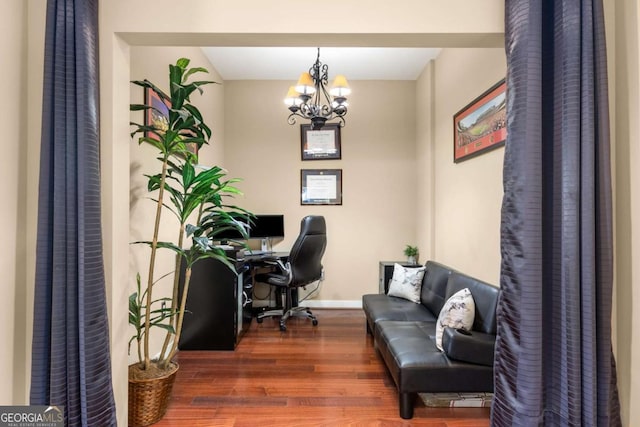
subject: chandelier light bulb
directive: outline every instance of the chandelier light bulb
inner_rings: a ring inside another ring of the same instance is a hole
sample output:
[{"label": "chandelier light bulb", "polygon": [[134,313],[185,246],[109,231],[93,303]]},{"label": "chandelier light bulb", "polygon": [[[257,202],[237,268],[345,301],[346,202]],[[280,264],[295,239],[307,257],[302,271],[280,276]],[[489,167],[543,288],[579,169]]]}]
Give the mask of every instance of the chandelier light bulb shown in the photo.
[{"label": "chandelier light bulb", "polygon": [[301,75],[296,86],[295,85],[295,90],[300,94],[307,95],[311,95],[316,92],[314,82],[312,77],[309,72],[305,72],[301,74]]},{"label": "chandelier light bulb", "polygon": [[337,75],[333,83],[331,91],[330,89],[330,94],[335,97],[345,97],[347,96],[352,92],[348,84],[346,77],[342,75]]},{"label": "chandelier light bulb", "polygon": [[302,102],[303,101],[299,98],[299,94],[296,90],[294,86],[290,86],[286,97],[284,100],[285,105],[289,107],[298,107]]}]

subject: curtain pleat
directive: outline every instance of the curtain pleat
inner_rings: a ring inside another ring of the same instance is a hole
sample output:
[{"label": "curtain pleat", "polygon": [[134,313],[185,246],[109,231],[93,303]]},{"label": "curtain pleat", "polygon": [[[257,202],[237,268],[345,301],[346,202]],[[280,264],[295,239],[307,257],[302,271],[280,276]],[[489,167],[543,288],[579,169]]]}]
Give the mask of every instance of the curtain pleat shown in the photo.
[{"label": "curtain pleat", "polygon": [[614,361],[611,344],[611,310],[613,273],[612,220],[606,61],[602,0],[506,0],[505,19],[507,63],[507,138],[504,167],[504,192],[501,229],[501,300],[499,304],[495,367],[495,395],[492,413],[492,426],[620,426]]},{"label": "curtain pleat", "polygon": [[100,192],[99,145],[98,0],[48,0],[47,7],[41,153],[32,361],[31,405],[64,405],[66,426],[104,426],[116,424],[110,365],[109,339],[102,251]]}]

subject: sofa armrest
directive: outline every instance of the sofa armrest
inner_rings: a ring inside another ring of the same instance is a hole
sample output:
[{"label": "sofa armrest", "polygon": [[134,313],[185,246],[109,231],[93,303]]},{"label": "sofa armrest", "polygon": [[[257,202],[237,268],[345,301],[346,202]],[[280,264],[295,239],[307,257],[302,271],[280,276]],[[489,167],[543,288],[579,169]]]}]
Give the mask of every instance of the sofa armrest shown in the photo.
[{"label": "sofa armrest", "polygon": [[458,329],[446,327],[444,330],[442,343],[445,354],[451,359],[487,366],[493,366],[494,358],[494,352],[496,336],[491,334],[475,331],[462,331]]}]

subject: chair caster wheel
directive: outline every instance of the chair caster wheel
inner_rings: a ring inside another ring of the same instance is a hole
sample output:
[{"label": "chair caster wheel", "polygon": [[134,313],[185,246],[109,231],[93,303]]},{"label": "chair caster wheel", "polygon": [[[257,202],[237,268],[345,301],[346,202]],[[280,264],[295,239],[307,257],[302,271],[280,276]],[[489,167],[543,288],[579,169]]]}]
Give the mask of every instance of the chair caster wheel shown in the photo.
[{"label": "chair caster wheel", "polygon": [[256,319],[257,323],[262,324],[264,319],[261,317],[257,317]]},{"label": "chair caster wheel", "polygon": [[319,325],[318,324],[318,321],[315,319],[312,320],[312,325],[315,326]]},{"label": "chair caster wheel", "polygon": [[287,329],[285,325],[284,324],[280,324],[280,331],[285,332]]}]

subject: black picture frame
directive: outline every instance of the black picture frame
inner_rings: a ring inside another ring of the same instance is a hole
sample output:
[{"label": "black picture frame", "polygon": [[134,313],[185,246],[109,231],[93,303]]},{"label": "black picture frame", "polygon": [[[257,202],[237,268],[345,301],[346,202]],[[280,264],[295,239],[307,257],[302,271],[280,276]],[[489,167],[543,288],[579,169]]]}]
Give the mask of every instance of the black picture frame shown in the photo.
[{"label": "black picture frame", "polygon": [[301,140],[301,156],[302,160],[328,160],[341,159],[341,128],[338,124],[326,123],[321,129],[315,130],[311,130],[311,124],[300,124]]},{"label": "black picture frame", "polygon": [[457,163],[477,156],[488,151],[495,149],[504,145],[506,140],[506,80],[502,79],[455,114],[453,118],[453,162]]},{"label": "black picture frame", "polygon": [[342,205],[342,169],[301,169],[301,205]]}]

